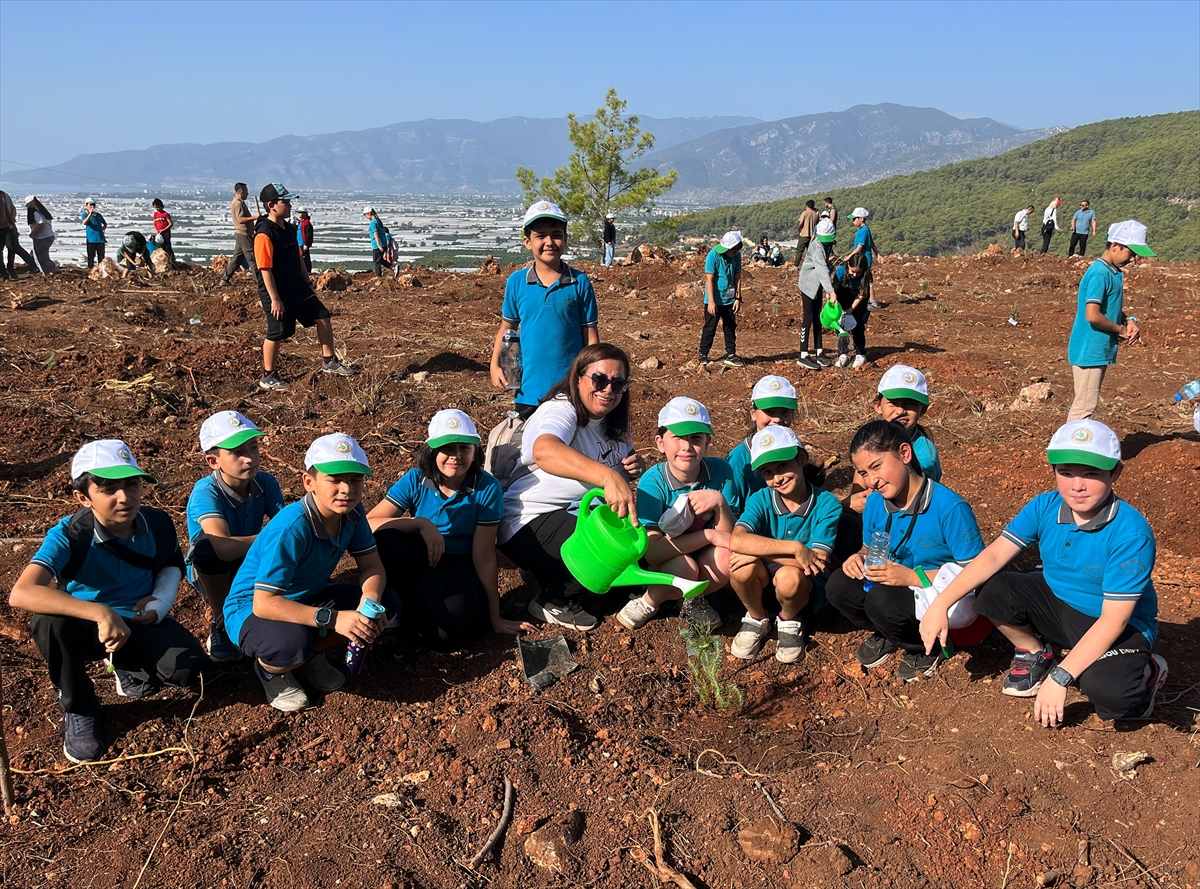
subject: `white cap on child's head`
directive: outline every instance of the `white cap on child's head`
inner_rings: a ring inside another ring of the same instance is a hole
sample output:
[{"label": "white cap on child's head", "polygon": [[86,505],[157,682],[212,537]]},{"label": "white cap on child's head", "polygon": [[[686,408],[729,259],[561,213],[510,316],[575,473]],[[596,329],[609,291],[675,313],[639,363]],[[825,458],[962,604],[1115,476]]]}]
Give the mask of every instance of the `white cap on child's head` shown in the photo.
[{"label": "white cap on child's head", "polygon": [[1135,220],[1127,220],[1110,225],[1106,239],[1110,243],[1116,243],[1126,246],[1137,255],[1145,257],[1152,257],[1157,255],[1147,245],[1146,240],[1147,230],[1145,225]]},{"label": "white cap on child's head", "polygon": [[525,213],[522,223],[522,228],[528,228],[534,221],[544,218],[552,219],[566,223],[567,217],[557,204],[542,199],[532,204]]},{"label": "white cap on child's head", "polygon": [[709,412],[703,404],[694,399],[680,396],[670,400],[659,412],[657,425],[666,429],[677,436],[685,436],[698,433],[713,434]]},{"label": "white cap on child's head", "polygon": [[231,450],[251,439],[265,434],[251,421],[239,412],[229,410],[216,413],[205,420],[201,427],[199,436],[201,450],[205,452],[217,447]]},{"label": "white cap on child's head", "polygon": [[448,409],[437,412],[432,418],[428,428],[427,446],[434,450],[448,444],[455,443],[480,444],[481,438],[473,421],[466,413],[458,410]]},{"label": "white cap on child's head", "polygon": [[84,445],[75,453],[71,466],[71,477],[73,482],[86,473],[105,479],[120,479],[138,476],[154,482],[154,477],[142,470],[139,466],[128,444],[120,440],[97,440]]},{"label": "white cap on child's head", "polygon": [[350,474],[373,475],[364,451],[353,437],[340,433],[336,433],[323,436],[315,440],[306,451],[304,466],[307,471],[317,470],[327,475]]},{"label": "white cap on child's head", "polygon": [[760,379],[755,385],[752,392],[752,404],[758,409],[775,408],[787,408],[795,411],[798,401],[797,394],[793,385],[786,379],[780,376],[768,375]]},{"label": "white cap on child's head", "polygon": [[918,370],[906,365],[895,365],[883,374],[877,388],[877,392],[890,400],[905,399],[912,399],[927,405],[929,404],[928,386],[925,376]]},{"label": "white cap on child's head", "polygon": [[1047,449],[1047,458],[1052,465],[1075,464],[1090,466],[1105,470],[1111,470],[1121,462],[1122,456],[1120,442],[1113,430],[1104,424],[1089,418],[1066,423],[1054,433]]},{"label": "white cap on child's head", "polygon": [[759,431],[752,437],[750,445],[751,461],[751,470],[757,470],[767,463],[784,462],[796,457],[802,447],[802,443],[791,428],[780,426],[771,426]]}]

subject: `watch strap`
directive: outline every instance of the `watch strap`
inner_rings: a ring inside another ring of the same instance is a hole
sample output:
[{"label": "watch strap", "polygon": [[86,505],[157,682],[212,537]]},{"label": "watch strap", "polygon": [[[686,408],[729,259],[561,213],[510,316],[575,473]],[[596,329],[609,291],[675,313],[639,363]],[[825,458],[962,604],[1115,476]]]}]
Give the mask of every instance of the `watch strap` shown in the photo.
[{"label": "watch strap", "polygon": [[1065,688],[1069,687],[1075,683],[1076,677],[1059,665],[1055,665],[1049,673],[1048,678]]}]

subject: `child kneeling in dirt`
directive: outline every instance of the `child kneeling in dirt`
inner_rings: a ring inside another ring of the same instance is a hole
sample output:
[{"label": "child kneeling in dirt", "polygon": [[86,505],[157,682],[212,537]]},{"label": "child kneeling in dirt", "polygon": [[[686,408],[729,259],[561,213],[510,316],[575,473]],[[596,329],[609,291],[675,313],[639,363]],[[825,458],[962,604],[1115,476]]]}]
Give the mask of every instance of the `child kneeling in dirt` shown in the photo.
[{"label": "child kneeling in dirt", "polygon": [[137,231],[130,231],[124,235],[121,246],[118,252],[117,264],[120,269],[123,278],[144,268],[152,278],[155,274],[150,251],[145,236]]},{"label": "child kneeling in dirt", "polygon": [[[1149,718],[1168,672],[1164,657],[1150,652],[1157,634],[1157,596],[1151,579],[1156,555],[1155,536],[1142,514],[1112,491],[1123,470],[1120,443],[1113,431],[1099,422],[1085,419],[1067,423],[1053,434],[1046,453],[1056,479],[1056,490],[1035,496],[1004,530],[931,604],[920,624],[927,650],[946,637],[948,607],[979,586],[974,611],[989,618],[1015,646],[1014,658],[1000,690],[1015,697],[1036,697],[1033,716],[1048,728],[1063,722],[1067,688],[1076,682],[1102,719]],[[1022,573],[1001,571],[1021,551],[1036,544],[1043,561],[1042,570]],[[1055,647],[1071,649],[1056,665]]]},{"label": "child kneeling in dirt", "polygon": [[169,615],[182,577],[183,560],[173,522],[163,511],[141,506],[142,480],[155,481],[139,467],[128,445],[119,440],[100,440],[84,445],[73,458],[71,472],[74,499],[84,508],[51,527],[41,546],[15,584],[10,597],[10,606],[33,612],[32,634],[47,664],[63,713],[64,755],[74,763],[99,759],[105,748],[101,723],[101,708],[87,670],[87,662],[106,659],[115,674],[117,695],[139,699],[154,694],[163,685],[190,685],[209,662],[198,641]]},{"label": "child kneeling in dirt", "polygon": [[747,660],[757,656],[772,628],[771,615],[764,609],[763,592],[772,583],[780,608],[775,659],[791,664],[804,658],[805,630],[801,614],[816,593],[823,596],[827,570],[842,507],[835,496],[819,487],[825,473],[809,462],[806,450],[790,427],[768,427],[755,435],[751,441],[752,468],[760,472],[767,486],[750,496],[731,536],[731,584],[747,611],[730,649],[733,656]]},{"label": "child kneeling in dirt", "polygon": [[[374,641],[387,624],[398,618],[401,600],[385,583],[385,573],[361,503],[365,475],[371,475],[367,457],[353,437],[334,433],[315,440],[305,454],[304,498],[283,508],[251,543],[224,604],[225,627],[229,635],[254,662],[254,670],[272,707],[287,712],[310,706],[308,694],[295,675],[300,668],[309,685],[320,693],[332,692],[343,686],[346,675],[327,661],[323,652],[345,639],[365,647]],[[331,576],[346,551],[356,560],[359,583],[331,583]],[[384,606],[386,615],[371,620],[360,611],[366,598]]]},{"label": "child kneeling in dirt", "polygon": [[[655,443],[665,460],[647,470],[637,485],[637,514],[649,537],[644,558],[650,569],[693,581],[708,580],[707,595],[726,585],[729,579],[729,537],[740,506],[732,470],[724,459],[706,456],[713,434],[709,413],[703,404],[691,398],[675,397],[659,413]],[[680,591],[672,585],[649,586],[643,595],[630,600],[619,613],[616,620],[632,631],[640,628],[654,616],[665,602],[682,597]],[[690,600],[691,621],[714,630],[722,624],[720,616],[702,597]]]},{"label": "child kneeling in dirt", "polygon": [[278,482],[271,474],[259,469],[260,458],[258,438],[265,434],[244,415],[234,411],[221,411],[208,418],[200,429],[200,445],[211,474],[196,483],[188,499],[186,514],[190,544],[187,556],[190,582],[204,598],[211,611],[210,631],[207,642],[210,658],[217,663],[240,660],[242,651],[229,639],[224,627],[223,606],[232,581],[252,543],[262,528],[264,520],[274,517],[283,507],[283,496]]},{"label": "child kneeling in dirt", "polygon": [[402,655],[417,642],[440,646],[458,646],[475,640],[489,627],[498,634],[513,635],[537,629],[531,622],[504,620],[500,613],[496,535],[504,510],[504,494],[499,482],[482,468],[483,458],[481,439],[471,418],[460,410],[441,410],[432,417],[426,441],[416,454],[416,465],[394,484],[368,515],[390,587],[399,592],[407,616],[405,636],[398,637],[397,654]]}]

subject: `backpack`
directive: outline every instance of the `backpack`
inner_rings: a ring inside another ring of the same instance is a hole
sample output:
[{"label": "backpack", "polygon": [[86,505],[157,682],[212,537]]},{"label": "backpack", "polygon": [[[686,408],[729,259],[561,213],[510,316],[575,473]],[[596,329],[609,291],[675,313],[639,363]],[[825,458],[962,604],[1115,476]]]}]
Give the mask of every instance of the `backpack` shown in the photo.
[{"label": "backpack", "polygon": [[[505,418],[489,432],[485,455],[484,470],[495,477],[505,492],[517,480],[532,473],[533,467],[521,464],[521,453],[523,438],[523,433],[527,420],[521,418],[517,411],[508,411]],[[578,426],[568,445],[572,445],[578,433]]]},{"label": "backpack", "polygon": [[[157,508],[142,506],[138,514],[145,517],[155,543],[155,553],[153,557],[136,552],[114,540],[106,540],[99,545],[119,560],[139,569],[149,571],[155,576],[164,568],[173,566],[183,570],[184,564],[179,548],[177,532],[169,516]],[[66,533],[70,548],[69,560],[57,577],[64,585],[75,578],[85,561],[94,539],[95,521],[91,508],[85,507],[73,515],[67,524]]]}]

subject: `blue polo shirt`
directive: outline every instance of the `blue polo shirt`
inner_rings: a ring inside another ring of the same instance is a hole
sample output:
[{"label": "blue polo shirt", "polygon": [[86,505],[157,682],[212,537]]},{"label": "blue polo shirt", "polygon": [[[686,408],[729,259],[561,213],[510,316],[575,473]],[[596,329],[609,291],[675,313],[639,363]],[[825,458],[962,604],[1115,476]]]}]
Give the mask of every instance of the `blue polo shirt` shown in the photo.
[{"label": "blue polo shirt", "polygon": [[966,565],[983,550],[984,546],[976,520],[969,504],[954,492],[939,483],[926,478],[916,498],[908,509],[900,510],[876,491],[869,493],[863,513],[863,546],[869,545],[873,531],[889,530],[891,537],[891,560],[910,568],[921,567],[936,570],[948,562]]},{"label": "blue polo shirt", "polygon": [[[732,259],[727,258],[727,254],[718,253],[714,247],[708,253],[705,263],[705,273],[714,275],[714,288],[719,305],[730,305],[734,302],[735,290],[735,279],[742,272],[741,251],[737,252]],[[709,301],[707,283],[705,283],[704,292],[704,304],[707,305]]]},{"label": "blue polo shirt", "polygon": [[1086,306],[1091,303],[1099,305],[1101,313],[1114,324],[1121,324],[1123,299],[1123,273],[1101,258],[1091,264],[1079,284],[1077,312],[1068,343],[1068,358],[1071,365],[1079,367],[1094,367],[1115,364],[1119,340],[1115,333],[1095,330],[1086,319]]},{"label": "blue polo shirt", "polygon": [[1094,211],[1090,209],[1086,211],[1079,209],[1073,215],[1073,233],[1088,235],[1090,233],[1092,221],[1095,219],[1096,215]]},{"label": "blue polo shirt", "polygon": [[107,243],[103,229],[106,222],[103,216],[98,212],[94,212],[90,220],[87,219],[87,211],[85,210],[80,213],[80,220],[84,222],[86,238],[86,243]]},{"label": "blue polo shirt", "polygon": [[1083,525],[1077,525],[1070,509],[1056,490],[1038,495],[1026,505],[1002,532],[1004,537],[1022,549],[1037,544],[1043,564],[1043,576],[1056,597],[1081,613],[1099,618],[1104,600],[1137,602],[1129,623],[1153,644],[1157,634],[1157,598],[1151,577],[1156,557],[1156,542],[1150,526],[1140,512],[1114,494],[1095,517]]},{"label": "blue polo shirt", "polygon": [[473,485],[465,485],[451,497],[445,496],[435,482],[425,476],[419,468],[412,468],[392,486],[385,496],[386,500],[411,516],[424,518],[430,521],[445,540],[445,552],[452,554],[471,554],[476,526],[498,526],[503,515],[503,491],[499,483],[492,475],[481,471]]},{"label": "blue polo shirt", "polygon": [[383,231],[384,226],[381,220],[377,217],[370,219],[369,228],[369,239],[373,249],[386,249],[386,237]]},{"label": "blue polo shirt", "polygon": [[671,474],[665,461],[652,466],[638,482],[637,495],[637,511],[639,522],[649,530],[658,530],[658,522],[662,515],[680,495],[697,490],[713,490],[721,493],[735,516],[741,512],[741,502],[737,494],[732,470],[724,459],[713,457],[705,457],[701,464],[696,482],[689,484],[680,483]]},{"label": "blue polo shirt", "polygon": [[737,524],[753,534],[778,540],[798,541],[811,549],[832,552],[842,508],[837,498],[829,492],[810,484],[808,500],[794,512],[790,510],[778,492],[765,488],[753,494],[748,500]]},{"label": "blue polo shirt", "polygon": [[224,483],[219,471],[214,470],[210,475],[199,480],[194,486],[187,503],[186,518],[189,537],[194,540],[202,533],[201,522],[209,518],[220,518],[226,521],[231,536],[256,536],[263,527],[263,521],[277,515],[284,505],[283,496],[277,480],[269,473],[260,470],[250,482],[248,494],[243,496]]},{"label": "blue polo shirt", "polygon": [[733,473],[736,495],[740,503],[744,505],[748,504],[750,496],[756,492],[765,489],[766,485],[762,475],[751,468],[752,461],[749,446],[749,438],[740,443],[728,453],[725,459]]},{"label": "blue polo shirt", "polygon": [[598,310],[593,287],[587,276],[563,262],[560,278],[549,287],[542,284],[533,265],[515,272],[507,279],[502,307],[502,319],[519,330],[523,355],[522,383],[514,398],[515,404],[538,405],[546,394],[569,370],[573,360],[586,343],[583,329],[598,326]]},{"label": "blue polo shirt", "polygon": [[863,246],[869,269],[873,263],[873,254],[875,251],[875,244],[868,226],[864,225],[857,228],[852,248]]},{"label": "blue polo shirt", "polygon": [[[126,619],[134,616],[136,603],[152,594],[154,578],[150,572],[126,563],[103,548],[104,541],[110,540],[144,556],[153,557],[157,551],[153,535],[144,516],[139,513],[135,518],[134,535],[127,541],[109,534],[96,520],[92,540],[86,557],[75,577],[66,584],[65,592],[78,599],[105,605]],[[66,532],[71,515],[62,519],[51,528],[31,561],[49,571],[56,580],[69,561],[71,547]]]},{"label": "blue polo shirt", "polygon": [[329,584],[331,576],[345,552],[356,558],[375,552],[376,545],[361,503],[343,519],[338,534],[331,537],[324,525],[312,495],[308,494],[301,500],[284,507],[266,526],[251,545],[240,568],[234,578],[224,605],[225,625],[230,638],[239,642],[243,623],[252,612],[255,589],[260,589],[308,604],[312,603]]},{"label": "blue polo shirt", "polygon": [[918,459],[925,475],[934,481],[940,482],[943,474],[937,449],[927,431],[918,424],[912,438],[912,445],[914,454]]}]

